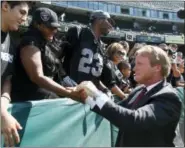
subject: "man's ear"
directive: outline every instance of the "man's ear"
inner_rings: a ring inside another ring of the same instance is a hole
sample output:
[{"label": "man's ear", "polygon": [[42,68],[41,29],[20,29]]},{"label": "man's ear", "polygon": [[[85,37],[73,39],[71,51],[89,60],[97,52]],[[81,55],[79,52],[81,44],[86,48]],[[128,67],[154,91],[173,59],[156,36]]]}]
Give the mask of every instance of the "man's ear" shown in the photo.
[{"label": "man's ear", "polygon": [[155,71],[159,71],[157,72],[161,71],[162,68],[161,65],[155,65]]},{"label": "man's ear", "polygon": [[1,3],[1,7],[2,11],[6,12],[10,10],[10,4],[9,6],[8,2],[4,1]]}]

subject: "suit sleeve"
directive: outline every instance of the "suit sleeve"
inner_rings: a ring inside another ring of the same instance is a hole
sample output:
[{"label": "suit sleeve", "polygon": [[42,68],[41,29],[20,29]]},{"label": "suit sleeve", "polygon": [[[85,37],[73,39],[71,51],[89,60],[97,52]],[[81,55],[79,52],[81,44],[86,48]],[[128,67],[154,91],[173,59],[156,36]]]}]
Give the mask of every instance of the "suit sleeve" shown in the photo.
[{"label": "suit sleeve", "polygon": [[171,122],[178,121],[180,116],[181,104],[176,95],[172,93],[171,94],[167,94],[155,97],[153,97],[153,101],[152,101],[148,104],[136,110],[130,110],[118,105],[113,102],[109,101],[106,102],[101,110],[97,107],[92,110],[104,117],[121,130],[125,132],[128,131],[128,132],[147,131],[151,129],[160,128],[158,127],[163,127],[169,123]]}]

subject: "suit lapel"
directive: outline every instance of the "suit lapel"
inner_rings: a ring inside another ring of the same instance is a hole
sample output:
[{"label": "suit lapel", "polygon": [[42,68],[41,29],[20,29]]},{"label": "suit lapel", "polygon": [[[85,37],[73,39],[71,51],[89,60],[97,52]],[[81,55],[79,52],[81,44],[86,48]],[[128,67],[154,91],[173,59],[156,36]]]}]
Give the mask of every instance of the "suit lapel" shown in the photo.
[{"label": "suit lapel", "polygon": [[132,108],[138,108],[144,105],[149,101],[151,96],[156,93],[160,90],[166,85],[167,85],[166,81],[164,80],[161,82],[149,91],[145,94],[147,95],[143,95],[145,96],[140,100],[139,100],[138,104],[137,104]]}]

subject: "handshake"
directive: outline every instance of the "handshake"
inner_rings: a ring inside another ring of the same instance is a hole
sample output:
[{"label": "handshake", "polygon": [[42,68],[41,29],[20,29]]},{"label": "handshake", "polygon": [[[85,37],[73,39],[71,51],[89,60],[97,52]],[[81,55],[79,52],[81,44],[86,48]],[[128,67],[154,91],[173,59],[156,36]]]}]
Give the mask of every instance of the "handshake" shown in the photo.
[{"label": "handshake", "polygon": [[76,91],[80,91],[83,90],[84,94],[86,94],[88,96],[93,97],[91,98],[99,96],[100,92],[96,87],[91,81],[85,81],[83,82],[82,82],[78,85],[77,85],[75,89]]},{"label": "handshake", "polygon": [[[78,85],[72,88],[72,91],[77,95],[74,95],[74,97],[69,97],[72,99],[76,101],[78,101],[84,103],[88,96],[93,97],[91,98],[97,97],[101,95],[101,93],[91,81],[84,81],[82,82]],[[67,88],[70,89],[71,89],[71,88]]]}]

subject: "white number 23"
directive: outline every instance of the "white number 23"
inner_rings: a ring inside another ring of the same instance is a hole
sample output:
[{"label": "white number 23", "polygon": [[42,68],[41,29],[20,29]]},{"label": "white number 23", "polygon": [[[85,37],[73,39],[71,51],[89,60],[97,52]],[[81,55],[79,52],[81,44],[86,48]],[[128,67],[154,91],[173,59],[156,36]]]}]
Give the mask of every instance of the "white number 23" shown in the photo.
[{"label": "white number 23", "polygon": [[[89,72],[91,72],[93,76],[97,77],[101,75],[103,67],[103,60],[102,56],[98,53],[93,54],[92,50],[90,49],[84,48],[82,51],[82,56],[83,56],[80,60],[78,70],[79,72],[83,72],[89,74],[91,73]],[[93,64],[94,63],[96,64]]]}]

